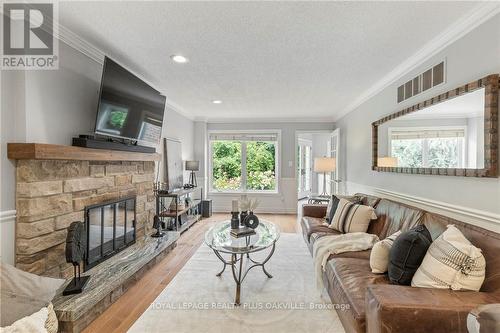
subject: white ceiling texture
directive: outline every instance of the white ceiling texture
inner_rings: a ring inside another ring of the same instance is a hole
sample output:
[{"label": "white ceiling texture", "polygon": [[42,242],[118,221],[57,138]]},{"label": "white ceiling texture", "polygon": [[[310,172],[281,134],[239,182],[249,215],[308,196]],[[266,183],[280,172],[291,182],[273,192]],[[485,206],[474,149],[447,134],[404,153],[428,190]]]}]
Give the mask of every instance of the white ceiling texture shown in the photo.
[{"label": "white ceiling texture", "polygon": [[[143,77],[166,95],[170,104],[193,119],[208,120],[268,119],[279,120],[334,120],[348,111],[389,73],[402,64],[431,41],[484,4],[477,2],[198,2],[143,2],[139,1],[111,2],[70,1],[59,3],[59,19],[61,24],[101,51]],[[169,57],[174,54],[182,54],[190,60],[185,64],[175,64]],[[221,100],[223,104],[213,104],[212,100]]]}]

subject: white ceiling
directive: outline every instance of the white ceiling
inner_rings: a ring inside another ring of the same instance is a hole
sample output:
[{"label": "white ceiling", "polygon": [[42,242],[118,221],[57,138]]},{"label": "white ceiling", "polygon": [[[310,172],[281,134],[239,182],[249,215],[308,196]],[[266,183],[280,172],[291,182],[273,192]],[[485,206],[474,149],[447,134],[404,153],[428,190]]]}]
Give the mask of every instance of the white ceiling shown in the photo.
[{"label": "white ceiling", "polygon": [[[167,100],[181,111],[196,118],[213,120],[245,118],[294,119],[333,119],[344,111],[346,107],[383,77],[455,22],[468,14],[480,4],[475,2],[218,2],[59,2],[60,23],[133,71],[139,73],[167,96]],[[189,58],[189,64],[175,64],[168,57],[173,54],[181,54]],[[223,100],[223,104],[215,105],[210,102],[215,99]]]}]

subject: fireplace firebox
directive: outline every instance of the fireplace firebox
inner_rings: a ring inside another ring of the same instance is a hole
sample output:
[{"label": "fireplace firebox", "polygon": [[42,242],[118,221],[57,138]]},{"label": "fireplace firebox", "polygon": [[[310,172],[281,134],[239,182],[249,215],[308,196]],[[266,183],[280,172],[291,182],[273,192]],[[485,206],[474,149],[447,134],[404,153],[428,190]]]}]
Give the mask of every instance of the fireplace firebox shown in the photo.
[{"label": "fireplace firebox", "polygon": [[97,204],[85,207],[86,249],[86,254],[84,262],[84,272],[136,242],[136,196]]}]

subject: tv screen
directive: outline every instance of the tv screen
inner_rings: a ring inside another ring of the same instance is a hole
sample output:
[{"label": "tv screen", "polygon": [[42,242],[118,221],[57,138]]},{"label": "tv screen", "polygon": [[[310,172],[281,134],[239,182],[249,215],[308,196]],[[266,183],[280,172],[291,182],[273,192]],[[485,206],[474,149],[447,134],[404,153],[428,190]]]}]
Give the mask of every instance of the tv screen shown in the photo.
[{"label": "tv screen", "polygon": [[133,74],[106,56],[104,64],[96,123],[94,131],[98,134],[144,142],[158,144],[161,137],[161,134],[166,98],[157,91]]}]

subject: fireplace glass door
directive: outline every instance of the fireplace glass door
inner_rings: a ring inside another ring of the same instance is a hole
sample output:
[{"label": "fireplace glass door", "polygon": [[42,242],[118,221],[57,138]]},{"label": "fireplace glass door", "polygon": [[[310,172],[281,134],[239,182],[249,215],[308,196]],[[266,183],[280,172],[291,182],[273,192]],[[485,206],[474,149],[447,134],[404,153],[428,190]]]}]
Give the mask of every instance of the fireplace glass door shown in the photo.
[{"label": "fireplace glass door", "polygon": [[136,205],[136,197],[130,197],[111,202],[89,206],[85,208],[85,221],[87,238],[86,255],[84,270],[87,270],[134,243],[136,239],[136,213],[135,209]]}]

